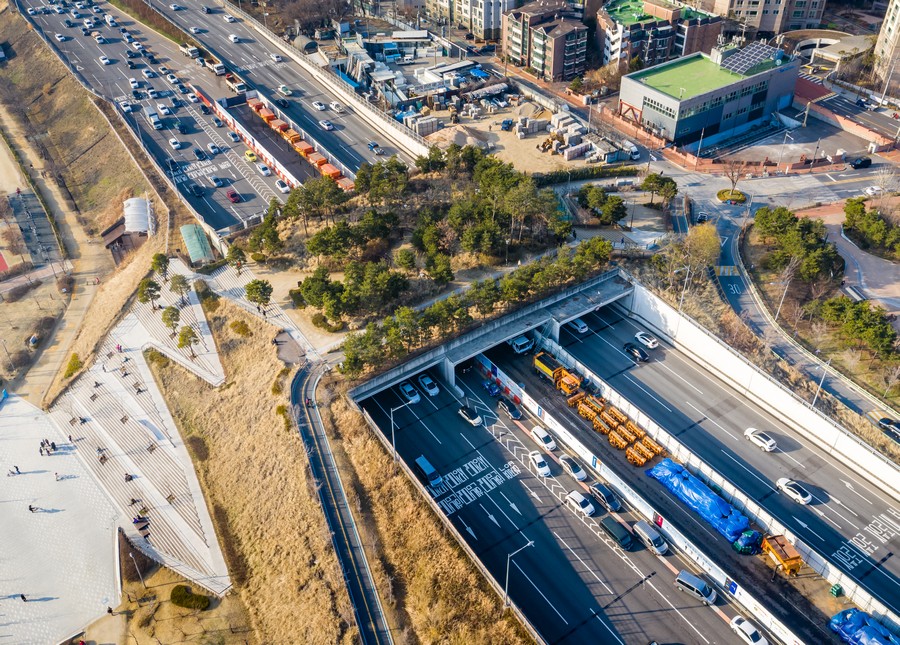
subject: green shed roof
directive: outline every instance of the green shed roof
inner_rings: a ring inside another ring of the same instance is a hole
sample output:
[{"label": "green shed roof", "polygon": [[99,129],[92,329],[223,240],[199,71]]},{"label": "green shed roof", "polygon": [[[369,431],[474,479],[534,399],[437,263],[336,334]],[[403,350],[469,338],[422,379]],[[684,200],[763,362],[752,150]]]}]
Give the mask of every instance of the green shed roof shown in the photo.
[{"label": "green shed roof", "polygon": [[214,260],[214,256],[211,247],[207,238],[201,227],[196,224],[189,224],[180,227],[180,234],[187,248],[192,263],[210,262]]}]

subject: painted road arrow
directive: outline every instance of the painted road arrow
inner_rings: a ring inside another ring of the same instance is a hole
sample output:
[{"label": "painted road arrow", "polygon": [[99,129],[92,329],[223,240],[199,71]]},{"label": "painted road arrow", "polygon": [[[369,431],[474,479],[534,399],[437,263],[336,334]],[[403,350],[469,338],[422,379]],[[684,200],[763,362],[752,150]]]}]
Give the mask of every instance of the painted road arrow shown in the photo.
[{"label": "painted road arrow", "polygon": [[810,529],[810,527],[804,522],[799,519],[795,516],[792,516],[795,521],[801,526],[808,531],[824,542],[824,539],[816,533]]},{"label": "painted road arrow", "polygon": [[841,479],[840,481],[852,492],[871,505],[872,502],[863,496],[858,492],[855,489],[851,483],[845,480]]}]

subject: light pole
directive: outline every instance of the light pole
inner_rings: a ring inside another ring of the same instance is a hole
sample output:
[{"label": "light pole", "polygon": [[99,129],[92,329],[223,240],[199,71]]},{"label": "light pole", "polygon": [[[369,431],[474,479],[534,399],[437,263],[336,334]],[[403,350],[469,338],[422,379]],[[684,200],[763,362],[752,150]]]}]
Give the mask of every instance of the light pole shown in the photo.
[{"label": "light pole", "polygon": [[508,590],[509,576],[510,564],[513,557],[521,551],[534,545],[533,541],[529,540],[526,544],[515,551],[507,555],[507,561],[504,591],[504,599],[503,604],[504,608],[509,607],[508,598]]},{"label": "light pole", "polygon": [[15,373],[15,367],[11,358],[11,356],[8,350],[5,339],[0,339],[0,342],[2,342],[7,358],[9,362],[10,369],[10,373],[13,374]]},{"label": "light pole", "polygon": [[137,565],[133,555],[133,552],[129,552],[129,555],[132,560],[136,570],[144,588],[146,589],[147,588],[146,583],[145,583],[139,568]]},{"label": "light pole", "polygon": [[879,103],[879,107],[883,105],[893,74],[897,64],[895,60],[891,67],[891,69],[886,79],[884,89]]},{"label": "light pole", "polygon": [[811,405],[811,409],[814,409],[827,371],[827,368],[830,364],[831,360],[830,357],[824,367],[820,366],[817,366],[816,369],[822,368],[822,375],[819,382],[814,398]]},{"label": "light pole", "polygon": [[680,328],[680,324],[682,317],[682,307],[688,282],[691,272],[690,264],[683,267],[674,271],[673,275],[686,270],[687,272],[682,292],[679,303],[678,314],[679,314],[674,335],[676,337]]},{"label": "light pole", "polygon": [[778,317],[784,301],[785,297],[790,285],[791,279],[790,279],[785,283],[782,284],[786,285],[778,307],[774,318],[774,322],[777,322]]},{"label": "light pole", "polygon": [[397,457],[395,441],[395,431],[394,416],[394,412],[398,410],[408,406],[412,402],[407,402],[390,410],[391,430],[392,438],[392,443],[393,461],[396,462],[397,461]]},{"label": "light pole", "polygon": [[782,161],[787,138],[790,138],[794,142],[793,138],[787,130],[786,132],[783,141],[776,170],[777,171]]}]

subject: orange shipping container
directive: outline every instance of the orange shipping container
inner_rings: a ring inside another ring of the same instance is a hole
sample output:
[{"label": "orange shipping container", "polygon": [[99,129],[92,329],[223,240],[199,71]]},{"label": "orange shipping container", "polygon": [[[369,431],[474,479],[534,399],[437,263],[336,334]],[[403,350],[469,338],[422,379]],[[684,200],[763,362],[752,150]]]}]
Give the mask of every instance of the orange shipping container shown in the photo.
[{"label": "orange shipping container", "polygon": [[307,158],[310,163],[317,167],[327,163],[327,160],[324,156],[317,152],[312,152],[314,153],[309,154]]},{"label": "orange shipping container", "polygon": [[279,132],[282,132],[288,129],[288,124],[283,121],[279,119],[275,119],[269,122],[270,128]]},{"label": "orange shipping container", "polygon": [[314,147],[310,144],[302,140],[294,144],[294,148],[300,154],[305,157],[307,157],[314,152]]},{"label": "orange shipping container", "polygon": [[324,176],[326,176],[336,180],[336,179],[340,178],[342,174],[340,170],[331,164],[325,163],[319,167],[320,173]]},{"label": "orange shipping container", "polygon": [[343,190],[347,192],[354,190],[355,186],[354,182],[350,178],[342,177],[336,180],[337,185]]},{"label": "orange shipping container", "polygon": [[257,112],[264,107],[264,103],[258,99],[251,98],[246,101],[248,105],[253,111]]},{"label": "orange shipping container", "polygon": [[268,122],[276,118],[275,117],[274,113],[267,109],[263,108],[264,109],[259,110],[259,115],[264,121]]},{"label": "orange shipping container", "polygon": [[295,146],[302,140],[300,134],[295,131],[291,129],[284,130],[282,133],[283,138],[293,145]]}]

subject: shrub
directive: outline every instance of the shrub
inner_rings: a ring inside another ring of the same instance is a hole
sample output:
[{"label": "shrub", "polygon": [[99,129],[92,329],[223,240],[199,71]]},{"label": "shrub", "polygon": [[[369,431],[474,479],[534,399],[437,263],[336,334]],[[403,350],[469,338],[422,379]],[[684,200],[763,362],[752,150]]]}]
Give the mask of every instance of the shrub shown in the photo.
[{"label": "shrub", "polygon": [[227,264],[227,259],[220,259],[220,260],[213,262],[207,264],[195,270],[195,272],[201,274],[205,275],[209,275],[220,268]]},{"label": "shrub", "polygon": [[33,357],[32,353],[26,350],[19,350],[11,353],[10,361],[14,370],[19,370],[28,366],[31,362]]},{"label": "shrub", "polygon": [[83,364],[78,354],[74,352],[71,356],[66,368],[64,375],[64,378],[70,378],[82,368]]},{"label": "shrub", "polygon": [[338,321],[332,325],[323,313],[317,311],[311,318],[312,325],[325,330],[331,333],[336,333],[342,330],[344,327],[343,321]]},{"label": "shrub", "polygon": [[43,284],[38,280],[33,280],[24,284],[14,287],[6,292],[4,295],[5,301],[12,303],[16,302],[20,300],[31,291]]},{"label": "shrub", "polygon": [[284,423],[284,427],[286,431],[290,432],[292,429],[291,419],[286,405],[281,404],[276,407],[276,414],[280,415],[283,419]]},{"label": "shrub", "polygon": [[72,293],[74,287],[75,281],[73,276],[67,274],[60,276],[57,280],[57,288],[60,293]]},{"label": "shrub", "polygon": [[746,201],[746,197],[740,190],[723,189],[717,193],[717,198],[721,201],[732,201],[741,204]]},{"label": "shrub", "polygon": [[232,331],[238,335],[242,337],[248,337],[253,335],[252,331],[250,330],[249,326],[245,321],[241,320],[236,320],[231,322],[229,326]]},{"label": "shrub", "polygon": [[168,367],[170,362],[167,356],[155,349],[150,348],[144,351],[144,356],[148,363],[157,365],[158,367],[163,368]]},{"label": "shrub", "polygon": [[271,390],[273,396],[279,396],[283,394],[284,390],[283,384],[280,379],[276,379],[273,383]]},{"label": "shrub", "polygon": [[567,171],[562,170],[545,173],[535,173],[533,177],[535,185],[540,188],[549,185],[563,183],[573,180],[591,179],[615,177],[636,176],[639,172],[637,168],[632,166],[613,167],[597,166],[590,166]]},{"label": "shrub", "polygon": [[265,263],[267,258],[265,254],[257,252],[251,253],[251,258],[254,262],[261,263]]},{"label": "shrub", "polygon": [[290,289],[289,294],[290,298],[293,304],[296,309],[305,309],[307,305],[306,301],[303,297],[301,289],[297,288],[298,289]]},{"label": "shrub", "polygon": [[193,593],[190,588],[185,585],[177,585],[171,590],[170,599],[173,604],[180,607],[191,609],[206,610],[210,604],[210,598],[207,596]]},{"label": "shrub", "polygon": [[196,280],[194,283],[194,288],[198,296],[205,311],[210,314],[215,312],[219,306],[219,296],[209,288],[208,284],[202,280]]}]

